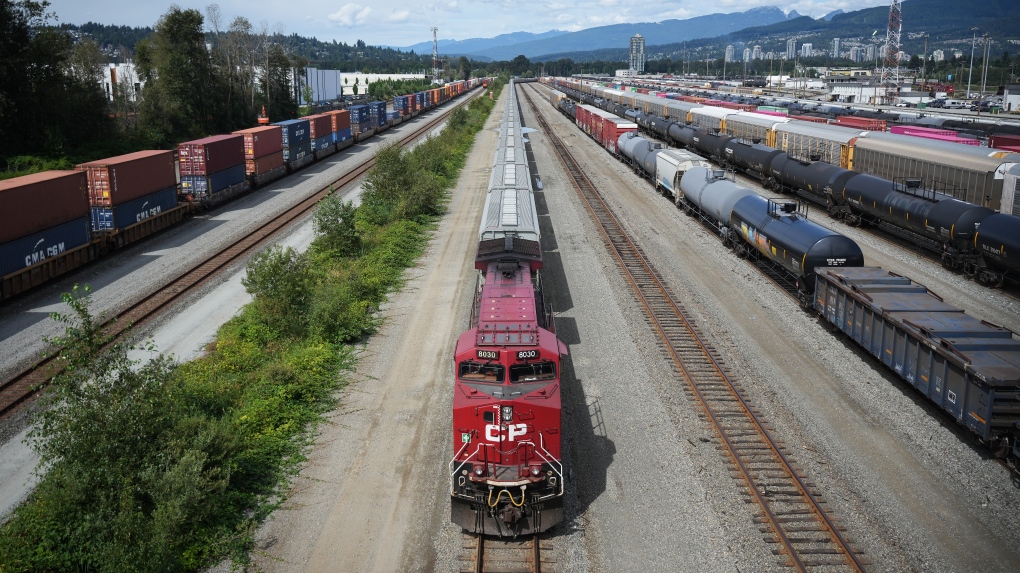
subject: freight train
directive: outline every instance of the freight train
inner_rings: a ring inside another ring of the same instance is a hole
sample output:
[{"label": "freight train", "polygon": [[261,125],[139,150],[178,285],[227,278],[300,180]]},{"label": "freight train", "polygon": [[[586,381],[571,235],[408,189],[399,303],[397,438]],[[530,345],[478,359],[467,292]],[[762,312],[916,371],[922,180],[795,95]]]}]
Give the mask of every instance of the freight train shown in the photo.
[{"label": "freight train", "polygon": [[557,338],[553,313],[543,291],[541,236],[515,89],[516,81],[510,82],[478,238],[475,268],[479,270],[469,327],[457,340],[453,363],[454,389],[452,421],[453,458],[449,463],[452,521],[470,533],[513,537],[545,531],[563,520],[564,471],[561,456],[562,434],[561,360],[568,354],[566,345]]},{"label": "freight train", "polygon": [[[661,149],[632,132],[621,135],[616,146],[618,157],[655,182],[656,189],[671,196],[677,205],[718,233],[725,244],[742,256],[752,254],[782,267],[796,282],[801,306],[823,318],[947,414],[995,456],[1006,459],[1016,472],[1020,458],[1020,338],[1008,329],[968,316],[919,284],[878,267],[866,267],[860,248],[850,239],[798,217],[794,203],[772,201],[727,179],[725,170],[710,168],[703,158],[686,151]],[[984,208],[951,199],[933,203],[964,222],[980,218]],[[577,106],[556,92],[551,99],[563,114],[577,122]],[[997,214],[984,218],[982,229],[1003,232],[993,226],[1016,217]],[[810,164],[830,170],[833,181],[848,174],[844,169],[818,162]],[[763,146],[755,151],[759,158],[778,152]],[[680,170],[679,185],[668,186],[663,182],[675,182]],[[873,177],[850,172],[853,179]],[[1020,237],[1012,231],[1015,244]]]},{"label": "freight train", "polygon": [[479,85],[482,80],[474,79],[394,98],[391,112],[383,101],[257,127],[179,144],[174,151],[151,150],[80,164],[71,171],[51,171],[0,181],[0,300],[8,298],[83,265],[115,249],[144,238],[181,221],[187,214],[209,207],[268,184],[315,161],[321,160],[377,133],[458,96]]},{"label": "freight train", "polygon": [[[766,114],[700,106],[694,103],[659,98],[652,113],[631,109],[608,98],[596,103],[612,113],[622,113],[647,132],[706,155],[726,167],[734,167],[759,178],[766,187],[798,195],[824,206],[831,215],[854,225],[872,224],[935,253],[947,269],[959,271],[987,286],[1000,287],[1005,281],[1020,283],[1020,217],[1009,215],[1020,210],[1020,154],[888,133],[858,131],[839,126],[800,122]],[[968,194],[960,189],[999,193],[1000,214],[984,205],[954,197]],[[853,164],[847,157],[858,157],[857,165],[875,166],[863,174],[838,163]],[[584,102],[586,94],[560,85],[567,95]],[[937,172],[940,178],[930,179],[900,174]],[[683,120],[673,120],[653,113],[670,113]],[[838,158],[833,163],[821,158]]]}]

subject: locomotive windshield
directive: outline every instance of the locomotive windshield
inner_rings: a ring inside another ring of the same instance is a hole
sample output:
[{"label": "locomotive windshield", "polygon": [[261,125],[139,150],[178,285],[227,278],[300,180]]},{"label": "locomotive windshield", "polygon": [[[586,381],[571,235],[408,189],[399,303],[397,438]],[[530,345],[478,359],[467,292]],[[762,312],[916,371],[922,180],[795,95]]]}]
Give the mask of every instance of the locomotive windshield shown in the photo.
[{"label": "locomotive windshield", "polygon": [[555,379],[556,375],[556,370],[554,362],[543,362],[539,363],[522,364],[510,366],[510,383],[519,383]]},{"label": "locomotive windshield", "polygon": [[500,364],[484,364],[470,361],[460,362],[459,369],[459,377],[463,380],[497,383],[502,383],[504,379],[504,367]]}]

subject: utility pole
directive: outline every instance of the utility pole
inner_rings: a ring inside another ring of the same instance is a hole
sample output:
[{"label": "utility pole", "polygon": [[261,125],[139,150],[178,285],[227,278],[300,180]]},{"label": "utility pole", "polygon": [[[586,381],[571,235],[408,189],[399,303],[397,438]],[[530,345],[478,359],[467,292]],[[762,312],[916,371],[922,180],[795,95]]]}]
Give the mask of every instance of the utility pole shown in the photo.
[{"label": "utility pole", "polygon": [[926,84],[926,70],[927,56],[928,42],[929,36],[926,32],[925,37],[924,57],[922,61],[922,90]]},{"label": "utility pole", "polygon": [[976,32],[979,28],[975,27],[971,29],[973,33],[972,42],[972,49],[970,61],[970,68],[968,76],[967,94],[967,98],[970,100],[971,96],[972,74],[973,70],[974,53],[976,42]]},{"label": "utility pole", "polygon": [[440,78],[441,71],[439,68],[438,52],[437,35],[438,27],[430,27],[433,37],[433,48],[432,52],[433,60],[433,80],[435,81]]},{"label": "utility pole", "polygon": [[983,36],[985,41],[984,52],[984,64],[982,74],[982,80],[981,91],[978,97],[977,115],[980,116],[981,108],[984,92],[986,88],[986,79],[988,67],[989,36],[987,32]]}]

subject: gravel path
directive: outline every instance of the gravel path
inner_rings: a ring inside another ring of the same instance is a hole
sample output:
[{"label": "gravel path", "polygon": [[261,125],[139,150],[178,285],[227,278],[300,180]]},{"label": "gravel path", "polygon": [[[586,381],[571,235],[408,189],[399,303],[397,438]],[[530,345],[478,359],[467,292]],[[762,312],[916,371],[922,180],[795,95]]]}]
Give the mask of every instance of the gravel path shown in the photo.
[{"label": "gravel path", "polygon": [[[915,392],[807,314],[756,271],[724,249],[717,239],[680,212],[622,164],[614,161],[549,105],[541,106],[546,117],[584,163],[611,205],[742,381],[749,396],[792,450],[802,452],[795,456],[847,526],[851,536],[872,560],[874,570],[954,571],[959,570],[1011,571],[1018,565],[1016,510],[1020,495],[1001,466],[987,459]],[[720,478],[710,491],[723,493],[733,485]],[[990,301],[975,295],[989,308],[995,308],[994,292]],[[889,260],[911,258],[894,251]]]}]

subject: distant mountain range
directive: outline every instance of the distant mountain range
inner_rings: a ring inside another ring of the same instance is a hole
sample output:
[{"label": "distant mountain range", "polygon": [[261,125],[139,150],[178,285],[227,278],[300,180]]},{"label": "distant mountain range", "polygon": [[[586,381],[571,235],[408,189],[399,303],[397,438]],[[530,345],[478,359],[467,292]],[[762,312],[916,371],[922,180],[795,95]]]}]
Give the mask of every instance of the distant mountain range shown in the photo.
[{"label": "distant mountain range", "polygon": [[[482,51],[500,47],[507,47],[523,43],[537,41],[570,33],[565,31],[551,30],[543,33],[516,32],[502,35],[491,38],[474,38],[463,40],[441,39],[437,41],[438,47],[441,54],[450,56],[471,55]],[[412,50],[419,54],[432,54],[432,42],[421,42],[410,46],[392,48],[406,52]]]},{"label": "distant mountain range", "polygon": [[[511,60],[519,54],[531,58],[555,53],[623,47],[629,46],[629,38],[639,33],[646,39],[646,45],[651,45],[719,36],[749,27],[766,25],[787,20],[787,14],[775,7],[760,7],[741,12],[726,14],[719,13],[689,19],[601,26],[573,32],[554,30],[539,34],[519,32],[497,36],[493,38],[476,38],[458,41],[452,40],[441,40],[437,42],[440,54],[457,57],[464,55],[477,60]],[[409,46],[395,48],[404,51],[413,50],[417,53],[431,53],[432,42],[422,42]],[[798,17],[797,12],[791,12],[791,17]]]}]

